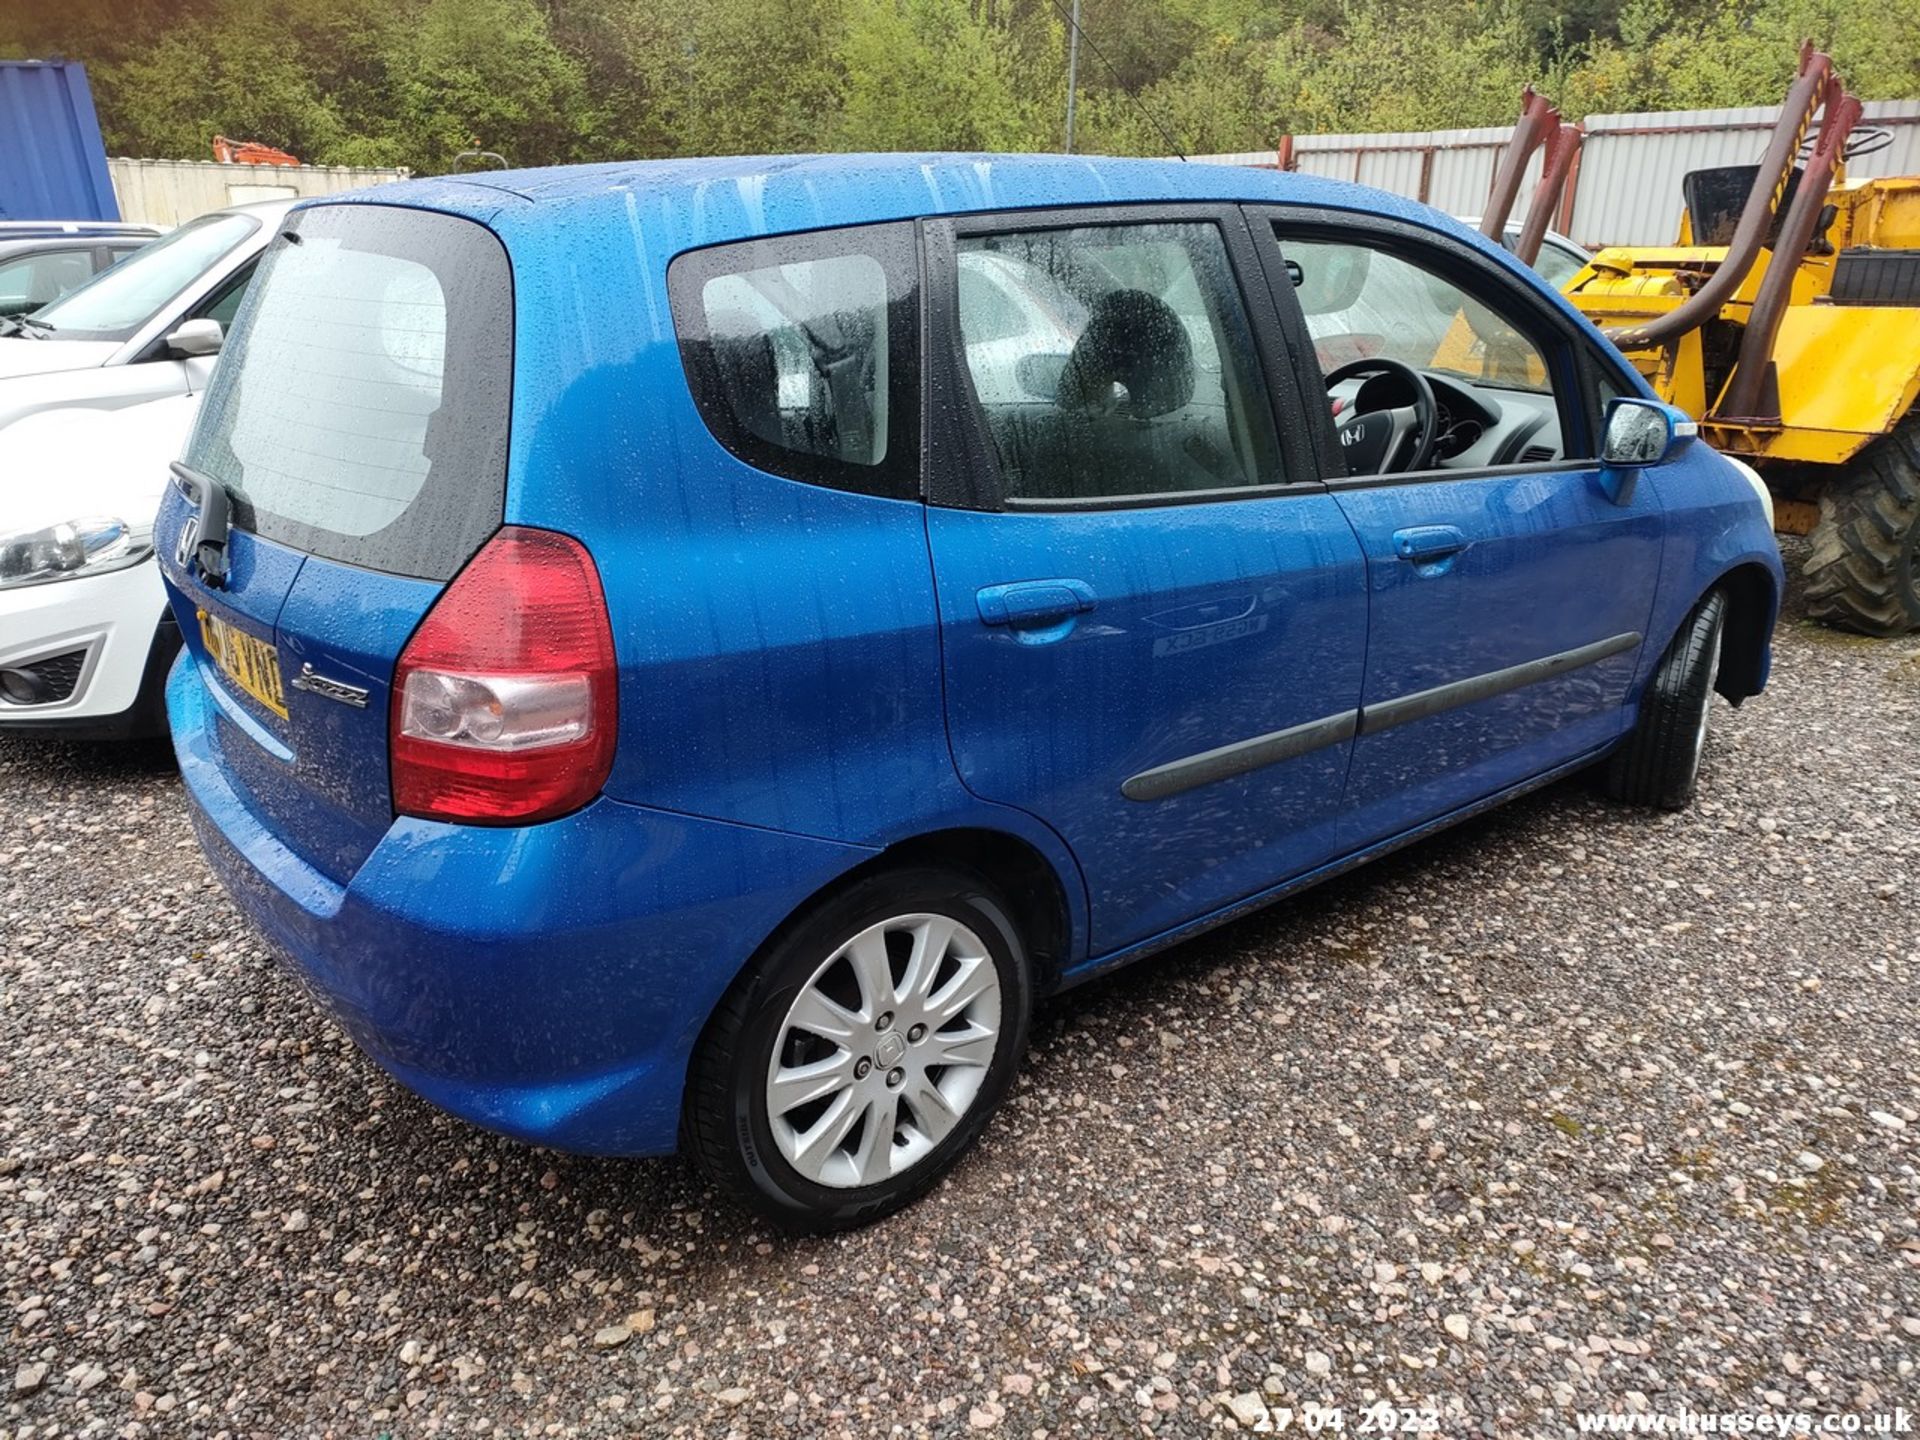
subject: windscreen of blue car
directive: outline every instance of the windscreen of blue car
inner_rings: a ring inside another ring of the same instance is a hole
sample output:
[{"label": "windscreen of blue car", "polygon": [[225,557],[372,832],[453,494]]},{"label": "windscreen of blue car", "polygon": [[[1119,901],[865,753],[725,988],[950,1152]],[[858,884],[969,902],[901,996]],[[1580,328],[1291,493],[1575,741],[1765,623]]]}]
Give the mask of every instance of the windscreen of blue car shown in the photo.
[{"label": "windscreen of blue car", "polygon": [[389,206],[349,204],[297,211],[269,249],[219,362],[185,464],[229,489],[236,525],[310,554],[392,574],[448,580],[499,525],[503,514],[513,339],[511,274],[505,251],[489,230],[454,216]]}]

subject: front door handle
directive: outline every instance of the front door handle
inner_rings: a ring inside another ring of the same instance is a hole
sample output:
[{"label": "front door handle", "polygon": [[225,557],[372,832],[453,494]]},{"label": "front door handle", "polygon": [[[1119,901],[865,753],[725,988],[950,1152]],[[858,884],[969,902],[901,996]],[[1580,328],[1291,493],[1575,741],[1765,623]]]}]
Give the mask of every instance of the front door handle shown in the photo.
[{"label": "front door handle", "polygon": [[1443,525],[1414,527],[1394,532],[1393,540],[1398,557],[1417,566],[1430,564],[1458,554],[1468,548],[1470,543],[1460,529]]},{"label": "front door handle", "polygon": [[1016,629],[1035,629],[1057,625],[1096,607],[1092,587],[1079,579],[1047,579],[993,585],[979,589],[976,597],[978,612],[983,623],[990,626],[1009,626]]}]

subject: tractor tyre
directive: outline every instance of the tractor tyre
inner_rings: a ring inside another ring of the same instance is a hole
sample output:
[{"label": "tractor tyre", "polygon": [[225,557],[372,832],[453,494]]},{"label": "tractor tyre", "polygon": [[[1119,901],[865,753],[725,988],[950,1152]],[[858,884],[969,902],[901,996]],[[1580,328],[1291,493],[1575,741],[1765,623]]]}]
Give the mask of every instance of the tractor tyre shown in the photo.
[{"label": "tractor tyre", "polygon": [[1891,433],[1872,443],[1820,494],[1820,518],[1813,533],[1811,552],[1803,568],[1809,614],[1832,625],[1876,637],[1898,636],[1920,627],[1920,412],[1909,414]]}]

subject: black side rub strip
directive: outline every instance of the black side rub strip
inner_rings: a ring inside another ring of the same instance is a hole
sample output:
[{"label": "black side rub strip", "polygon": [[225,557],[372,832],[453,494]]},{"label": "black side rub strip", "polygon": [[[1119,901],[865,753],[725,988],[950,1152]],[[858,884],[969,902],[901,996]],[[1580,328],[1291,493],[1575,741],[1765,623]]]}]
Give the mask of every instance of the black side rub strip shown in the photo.
[{"label": "black side rub strip", "polygon": [[1569,650],[1386,701],[1360,711],[1346,711],[1176,760],[1133,775],[1122,784],[1122,795],[1133,801],[1152,801],[1284,761],[1363,735],[1369,735],[1512,691],[1633,649],[1642,641],[1640,632],[1621,634]]},{"label": "black side rub strip", "polygon": [[1393,699],[1363,709],[1359,734],[1369,735],[1528,686],[1634,648],[1643,638],[1638,632],[1620,634],[1576,648]]},{"label": "black side rub strip", "polygon": [[1125,781],[1121,787],[1124,797],[1137,801],[1155,800],[1308,753],[1352,738],[1359,731],[1360,711],[1348,711],[1197,754],[1139,773]]}]

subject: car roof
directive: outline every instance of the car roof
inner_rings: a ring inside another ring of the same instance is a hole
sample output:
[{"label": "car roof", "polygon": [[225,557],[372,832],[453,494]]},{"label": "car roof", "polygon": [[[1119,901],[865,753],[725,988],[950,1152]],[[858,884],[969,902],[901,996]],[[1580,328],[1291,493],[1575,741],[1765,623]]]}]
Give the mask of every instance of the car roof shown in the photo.
[{"label": "car roof", "polygon": [[656,275],[678,254],[703,247],[765,236],[967,213],[1201,202],[1269,204],[1380,216],[1434,231],[1473,248],[1576,319],[1579,314],[1542,278],[1505,249],[1435,208],[1381,190],[1329,178],[1243,165],[1053,154],[887,153],[671,159],[467,174],[401,181],[297,202],[296,209],[339,204],[389,205],[439,210],[492,228],[530,277],[549,265],[565,271],[593,252],[624,253]]},{"label": "car roof", "polygon": [[0,233],[0,257],[8,257],[16,255],[74,251],[91,251],[104,245],[123,246],[129,243],[144,244],[156,237],[140,234],[114,234],[17,236]]},{"label": "car roof", "polygon": [[811,229],[989,210],[1197,201],[1293,203],[1383,214],[1464,237],[1471,233],[1432,208],[1373,189],[1318,177],[1246,166],[1159,160],[1035,154],[891,153],[754,156],[659,160],[476,173],[406,181],[302,202],[391,204],[441,209],[487,222],[502,233],[534,231],[559,209],[658,224],[688,246]]},{"label": "car roof", "polygon": [[252,216],[259,219],[277,221],[302,201],[302,197],[287,197],[276,199],[228,205],[191,218],[199,219],[209,215],[232,214]]},{"label": "car roof", "polygon": [[0,242],[22,239],[65,239],[94,241],[118,238],[153,238],[161,233],[160,227],[130,222],[41,220],[9,221],[0,220]]}]

